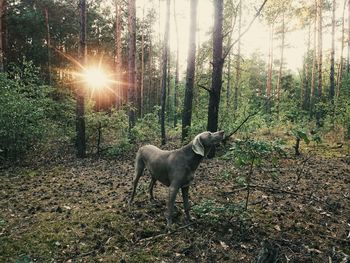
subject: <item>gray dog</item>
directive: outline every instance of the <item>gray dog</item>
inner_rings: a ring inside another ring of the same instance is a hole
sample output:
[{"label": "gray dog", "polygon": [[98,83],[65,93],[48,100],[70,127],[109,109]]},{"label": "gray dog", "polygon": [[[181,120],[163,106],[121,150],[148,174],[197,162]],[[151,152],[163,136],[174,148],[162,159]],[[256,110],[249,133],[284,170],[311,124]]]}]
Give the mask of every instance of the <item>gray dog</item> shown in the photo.
[{"label": "gray dog", "polygon": [[172,218],[176,196],[180,187],[182,192],[184,208],[187,222],[190,220],[190,216],[189,212],[190,208],[188,196],[189,186],[194,177],[195,171],[204,157],[209,153],[212,147],[217,145],[224,139],[224,131],[219,131],[214,133],[208,132],[203,132],[198,135],[187,145],[179,149],[171,151],[164,151],[152,145],[148,145],[141,147],[138,151],[135,162],[135,175],[133,181],[133,189],[129,205],[133,202],[138,182],[146,166],[151,174],[151,180],[149,190],[150,200],[154,202],[153,192],[153,188],[156,182],[159,181],[163,184],[169,187],[169,199],[167,203],[167,208],[166,217],[168,226],[172,225]]}]

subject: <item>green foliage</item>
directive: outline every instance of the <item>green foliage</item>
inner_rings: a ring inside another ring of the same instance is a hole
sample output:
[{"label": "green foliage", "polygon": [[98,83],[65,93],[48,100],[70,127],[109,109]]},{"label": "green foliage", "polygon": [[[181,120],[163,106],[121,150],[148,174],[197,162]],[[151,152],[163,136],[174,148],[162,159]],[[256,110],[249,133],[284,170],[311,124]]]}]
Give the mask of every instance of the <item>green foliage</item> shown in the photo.
[{"label": "green foliage", "polygon": [[234,203],[228,204],[221,204],[214,200],[209,199],[205,199],[199,204],[192,207],[192,211],[200,218],[205,218],[210,221],[214,223],[222,222],[226,218],[238,217],[240,219],[244,220],[249,218],[249,214],[243,209],[243,205]]},{"label": "green foliage", "polygon": [[52,101],[48,96],[48,90],[46,86],[36,86],[23,83],[19,80],[16,81],[8,79],[6,75],[2,74],[0,76],[0,145],[1,155],[6,158],[16,159],[29,152],[34,150],[43,140],[53,127],[53,123],[48,118],[46,112],[52,102]]},{"label": "green foliage", "polygon": [[[102,111],[97,113],[93,108],[93,104],[90,100],[87,104],[86,123],[86,138],[88,150],[90,150],[90,152],[94,152],[100,150],[107,150],[107,155],[118,155],[126,150],[130,149],[130,144],[128,138],[128,118],[126,112],[123,110],[117,110],[113,108],[108,112]],[[96,148],[100,147],[100,149]]]},{"label": "green foliage", "polygon": [[158,114],[160,107],[156,106],[158,107],[154,107],[154,108],[153,112],[152,112],[145,114],[143,118],[139,119],[135,126],[133,128],[131,132],[133,137],[136,141],[141,142],[151,142],[157,140],[159,137],[160,131],[160,127]]},{"label": "green foliage", "polygon": [[236,141],[233,147],[231,147],[224,157],[226,159],[233,159],[235,163],[238,167],[245,167],[251,165],[254,167],[263,165],[267,162],[271,163],[275,166],[280,158],[286,154],[283,148],[283,143],[280,139],[273,142],[263,141],[264,140],[245,139],[247,140]]}]

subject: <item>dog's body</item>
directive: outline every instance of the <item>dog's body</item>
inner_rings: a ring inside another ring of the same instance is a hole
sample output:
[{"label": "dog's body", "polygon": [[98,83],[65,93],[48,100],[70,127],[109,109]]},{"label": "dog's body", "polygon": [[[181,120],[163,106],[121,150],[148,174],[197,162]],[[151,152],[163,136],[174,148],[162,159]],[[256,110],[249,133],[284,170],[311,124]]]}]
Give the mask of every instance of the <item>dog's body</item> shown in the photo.
[{"label": "dog's body", "polygon": [[140,148],[137,154],[135,162],[135,175],[133,183],[133,189],[130,201],[130,205],[134,198],[138,182],[141,175],[143,174],[144,168],[147,168],[151,174],[151,180],[149,189],[150,199],[152,201],[154,200],[153,193],[153,188],[156,181],[159,181],[163,184],[169,187],[169,199],[167,203],[167,210],[166,214],[167,224],[171,225],[175,201],[178,190],[181,188],[186,218],[188,222],[190,218],[189,212],[190,208],[188,197],[189,186],[194,177],[195,171],[204,157],[207,155],[212,147],[220,143],[223,139],[224,134],[223,130],[215,133],[204,132],[196,136],[194,140],[187,145],[179,149],[172,151],[164,151],[152,145],[147,145]]}]

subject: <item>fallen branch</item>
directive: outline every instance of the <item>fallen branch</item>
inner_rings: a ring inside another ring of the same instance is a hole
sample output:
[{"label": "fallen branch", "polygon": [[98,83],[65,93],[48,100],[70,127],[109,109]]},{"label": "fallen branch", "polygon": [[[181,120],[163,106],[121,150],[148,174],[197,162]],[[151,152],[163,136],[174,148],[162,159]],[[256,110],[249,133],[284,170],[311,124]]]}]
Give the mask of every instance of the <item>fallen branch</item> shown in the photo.
[{"label": "fallen branch", "polygon": [[137,240],[136,242],[135,240],[135,243],[147,241],[149,241],[159,238],[163,237],[168,236],[181,230],[187,228],[192,225],[196,223],[193,222],[191,223],[190,223],[186,225],[180,227],[167,233],[160,234],[153,236]]}]

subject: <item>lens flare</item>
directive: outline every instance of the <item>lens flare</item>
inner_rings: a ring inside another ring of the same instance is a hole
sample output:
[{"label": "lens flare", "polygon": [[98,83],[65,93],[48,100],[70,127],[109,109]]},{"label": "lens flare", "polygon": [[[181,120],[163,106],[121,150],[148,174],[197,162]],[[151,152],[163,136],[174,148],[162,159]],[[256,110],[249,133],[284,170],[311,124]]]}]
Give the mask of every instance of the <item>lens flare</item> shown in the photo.
[{"label": "lens flare", "polygon": [[96,67],[92,67],[90,68],[86,68],[83,73],[82,76],[85,83],[92,88],[100,89],[106,87],[110,81],[109,77],[103,69]]}]

